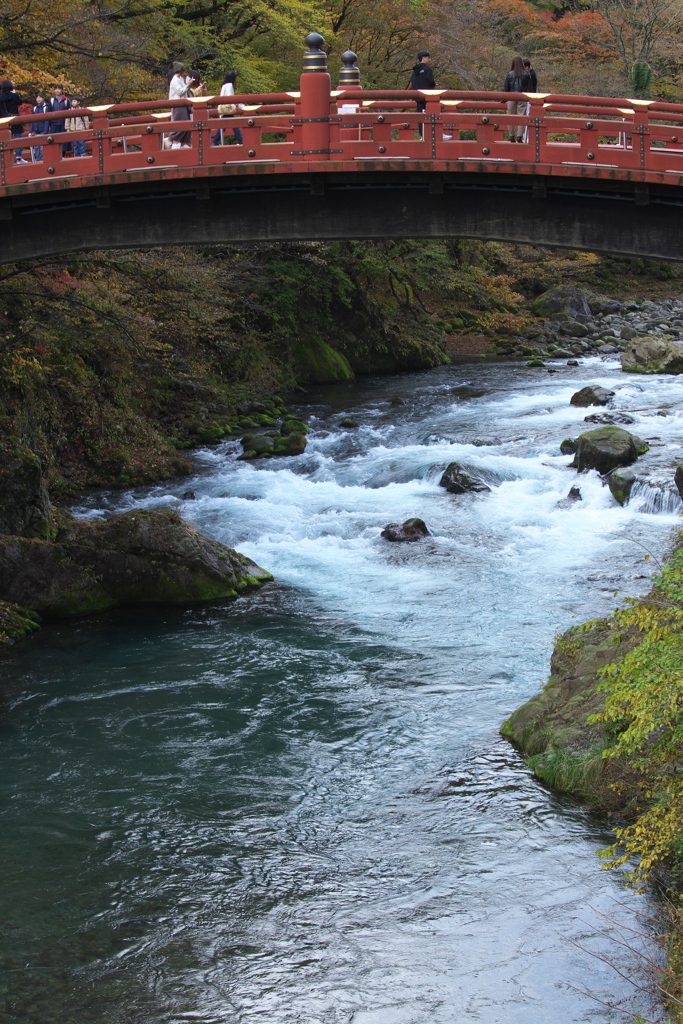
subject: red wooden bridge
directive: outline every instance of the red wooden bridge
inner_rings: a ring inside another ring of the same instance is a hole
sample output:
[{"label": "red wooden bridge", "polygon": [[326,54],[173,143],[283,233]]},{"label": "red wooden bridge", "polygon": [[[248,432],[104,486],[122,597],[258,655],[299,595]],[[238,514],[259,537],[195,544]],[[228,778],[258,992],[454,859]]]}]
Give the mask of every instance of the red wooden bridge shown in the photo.
[{"label": "red wooden bridge", "polygon": [[[514,117],[506,113],[507,93],[495,92],[361,90],[354,54],[346,54],[339,88],[332,90],[320,36],[310,35],[299,92],[235,96],[236,115],[219,115],[225,96],[86,107],[91,123],[87,131],[29,136],[37,122],[55,122],[54,114],[0,120],[0,230],[2,262],[81,249],[246,240],[387,237],[479,237],[682,259],[683,163],[683,105],[644,100],[529,93],[527,115]],[[190,106],[192,121],[170,123],[172,106]],[[63,153],[63,142],[85,141],[86,156]],[[175,129],[189,132],[190,144],[182,148],[169,137]],[[511,124],[525,141],[508,142]],[[234,127],[241,129],[244,144],[235,144]],[[26,163],[17,162],[17,150],[32,158]],[[11,134],[21,124],[23,137]]]}]

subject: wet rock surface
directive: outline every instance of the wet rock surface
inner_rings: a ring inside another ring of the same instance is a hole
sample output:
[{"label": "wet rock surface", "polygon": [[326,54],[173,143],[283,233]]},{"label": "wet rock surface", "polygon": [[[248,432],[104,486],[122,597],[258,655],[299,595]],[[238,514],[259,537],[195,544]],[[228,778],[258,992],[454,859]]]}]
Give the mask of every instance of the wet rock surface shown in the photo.
[{"label": "wet rock surface", "polygon": [[419,518],[410,518],[402,524],[394,523],[388,524],[381,533],[382,537],[391,542],[413,542],[418,541],[424,537],[429,536],[429,531],[423,520]]},{"label": "wet rock surface", "polygon": [[563,509],[571,508],[575,503],[583,500],[581,493],[580,488],[576,486],[572,486],[569,491],[566,497],[557,502],[556,508]]},{"label": "wet rock surface", "polygon": [[598,385],[585,387],[573,394],[570,400],[571,405],[580,407],[597,406],[602,406],[607,405],[616,393]]},{"label": "wet rock surface", "polygon": [[616,467],[629,465],[648,450],[648,444],[618,426],[605,426],[584,433],[579,436],[576,443],[576,451],[572,466],[580,472],[589,469],[595,469],[602,474],[606,474]]},{"label": "wet rock surface", "polygon": [[637,478],[636,472],[630,467],[618,467],[609,474],[608,481],[608,485],[611,492],[620,505],[625,505],[628,501],[633,486]]},{"label": "wet rock surface", "polygon": [[470,492],[485,492],[490,491],[490,487],[480,478],[474,474],[464,470],[458,463],[454,462],[448,465],[440,480],[440,486],[444,487],[449,493],[458,494],[462,494]]},{"label": "wet rock surface", "polygon": [[59,512],[59,526],[54,541],[7,535],[0,536],[0,599],[28,608],[47,618],[92,612],[119,605],[154,604],[180,605],[234,597],[271,579],[270,575],[250,560],[218,542],[202,536],[180,517],[175,510],[136,510],[104,520],[78,520],[64,512]]}]

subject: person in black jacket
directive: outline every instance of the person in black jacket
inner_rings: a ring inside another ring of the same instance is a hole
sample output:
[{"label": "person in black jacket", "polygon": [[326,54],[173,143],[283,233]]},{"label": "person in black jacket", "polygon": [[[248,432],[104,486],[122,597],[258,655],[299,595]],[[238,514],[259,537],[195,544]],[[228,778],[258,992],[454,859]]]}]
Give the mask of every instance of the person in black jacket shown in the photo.
[{"label": "person in black jacket", "polygon": [[[35,104],[32,109],[32,114],[44,114],[48,113],[50,109],[43,93],[37,92],[35,98]],[[36,122],[30,125],[30,134],[35,136],[48,135],[50,122],[46,120],[41,122]],[[43,148],[40,144],[39,146],[32,147],[32,158],[34,163],[42,161],[43,153]]]},{"label": "person in black jacket", "polygon": [[[530,59],[526,58],[523,61],[524,68],[529,75],[531,80],[531,86],[530,91],[535,93],[538,92],[538,82],[537,75],[531,64]],[[524,130],[522,137],[522,141],[525,142],[528,140],[528,125]],[[531,113],[531,102],[528,102],[526,110],[527,116]]]},{"label": "person in black jacket", "polygon": [[[410,85],[411,89],[415,90],[436,89],[436,84],[433,72],[431,68],[431,56],[429,52],[422,50],[417,53],[417,62],[412,69]],[[416,101],[416,107],[417,111],[422,112],[426,109],[426,102],[423,98]],[[420,136],[423,137],[423,125],[420,123],[419,128]]]},{"label": "person in black jacket", "polygon": [[[64,95],[63,86],[58,84],[54,86],[54,95],[48,102],[49,111],[56,113],[60,113],[71,109],[71,101]],[[65,118],[62,117],[49,122],[51,135],[58,134],[66,131]],[[62,156],[71,151],[71,143],[62,143]]]},{"label": "person in black jacket", "polygon": [[[504,79],[503,91],[513,94],[517,94],[517,98],[509,100],[507,104],[507,111],[509,115],[525,115],[527,111],[527,100],[519,94],[531,91],[531,77],[525,69],[521,56],[517,55],[513,59],[510,70]],[[522,142],[524,130],[521,125],[509,124],[509,142]]]},{"label": "person in black jacket", "polygon": [[[11,80],[5,79],[0,84],[0,117],[14,117],[19,115],[22,101],[20,97],[14,90],[14,86]],[[22,125],[13,125],[11,128],[11,134],[13,138],[22,137],[24,129]],[[24,164],[28,162],[22,156],[22,149],[19,148],[15,150],[16,163],[20,164]]]}]

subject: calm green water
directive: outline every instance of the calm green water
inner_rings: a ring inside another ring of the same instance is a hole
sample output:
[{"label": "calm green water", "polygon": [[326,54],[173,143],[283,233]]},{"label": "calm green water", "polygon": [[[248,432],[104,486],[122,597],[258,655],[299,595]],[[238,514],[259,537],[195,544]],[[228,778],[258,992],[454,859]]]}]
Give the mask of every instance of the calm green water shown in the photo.
[{"label": "calm green water", "polygon": [[[600,870],[594,851],[610,841],[605,821],[539,787],[497,731],[500,721],[544,680],[554,632],[612,608],[614,589],[637,594],[646,584],[635,541],[661,552],[678,512],[648,514],[647,496],[620,510],[594,474],[580,479],[584,501],[567,511],[555,507],[576,479],[556,445],[581,422],[567,398],[582,382],[614,383],[617,370],[598,361],[551,378],[509,366],[449,368],[310,394],[303,409],[314,428],[305,456],[256,466],[235,463],[232,445],[205,454],[196,480],[123,496],[98,496],[82,513],[173,502],[189,485],[198,495],[182,509],[199,527],[244,551],[275,573],[277,581],[249,600],[191,611],[128,611],[49,629],[3,657],[3,730],[0,737],[3,957],[0,1004],[8,1021],[116,1024],[348,1022],[367,1024],[603,1022],[624,1019],[579,990],[636,1010],[648,1004],[607,966],[574,944],[608,952],[612,919],[631,925],[646,903]],[[647,378],[644,391],[622,389],[616,403],[639,418],[638,433],[657,433],[673,459],[680,434],[679,400],[671,381]],[[439,470],[454,457],[489,475],[491,493],[457,499],[438,487]],[[378,537],[382,525],[411,515],[425,517],[433,536],[417,545],[389,545]],[[355,414],[363,425],[355,432],[337,428],[341,414]],[[501,445],[472,444],[495,433]]]}]

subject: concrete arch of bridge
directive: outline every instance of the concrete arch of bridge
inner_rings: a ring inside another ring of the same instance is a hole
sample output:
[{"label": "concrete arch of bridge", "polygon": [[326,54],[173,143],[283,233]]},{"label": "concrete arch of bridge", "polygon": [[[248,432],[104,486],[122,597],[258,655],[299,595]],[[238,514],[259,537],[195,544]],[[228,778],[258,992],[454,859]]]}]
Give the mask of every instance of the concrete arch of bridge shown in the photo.
[{"label": "concrete arch of bridge", "polygon": [[69,191],[68,183],[50,182],[49,190],[21,189],[0,201],[1,263],[86,250],[141,248],[152,246],[260,241],[394,238],[468,238],[507,241],[675,260],[683,259],[683,196],[679,187],[618,180],[465,172],[383,171],[378,167],[310,174],[276,174],[250,166],[248,173],[164,178],[161,173],[111,179]]}]

